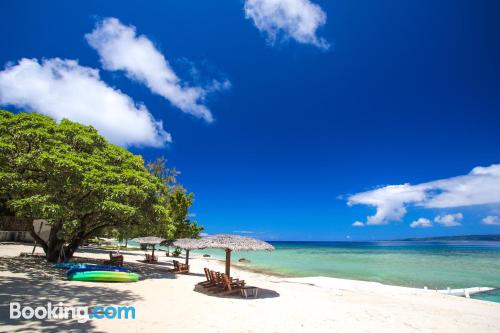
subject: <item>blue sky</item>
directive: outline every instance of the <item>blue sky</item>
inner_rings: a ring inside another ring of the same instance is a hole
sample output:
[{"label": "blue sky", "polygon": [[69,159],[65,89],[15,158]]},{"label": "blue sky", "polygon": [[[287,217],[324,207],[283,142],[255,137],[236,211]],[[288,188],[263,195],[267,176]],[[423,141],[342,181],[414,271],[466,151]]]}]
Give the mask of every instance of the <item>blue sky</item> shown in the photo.
[{"label": "blue sky", "polygon": [[[92,115],[77,116],[72,120],[91,119],[104,128],[107,137],[149,160],[164,155],[182,174],[179,180],[197,196],[193,212],[209,234],[243,232],[268,240],[343,240],[388,239],[419,236],[500,233],[500,200],[498,168],[494,165],[500,163],[500,26],[498,1],[374,1],[363,4],[351,1],[288,0],[278,12],[266,7],[266,0],[228,1],[150,1],[139,4],[131,1],[51,1],[0,1],[2,48],[0,55],[0,101],[4,109],[16,111],[29,110],[55,115],[78,104],[99,106],[102,99],[87,96],[111,96],[110,115],[94,109]],[[167,81],[152,61],[127,63],[130,49],[108,52],[105,18],[116,18],[114,28],[134,33],[130,41],[144,40],[136,44],[164,57],[178,81]],[[27,92],[13,89],[21,74],[11,70],[24,68],[22,86],[28,86],[34,79],[45,80],[53,68],[89,79],[89,87],[73,95],[70,104],[61,103],[68,93],[51,77],[49,93],[42,89]],[[287,21],[295,15],[314,28],[305,31]],[[78,64],[52,60],[56,58],[78,60]],[[268,20],[255,20],[256,10]],[[97,80],[88,70],[99,70]],[[408,183],[407,187],[383,187]],[[276,26],[277,14],[283,22]]]}]

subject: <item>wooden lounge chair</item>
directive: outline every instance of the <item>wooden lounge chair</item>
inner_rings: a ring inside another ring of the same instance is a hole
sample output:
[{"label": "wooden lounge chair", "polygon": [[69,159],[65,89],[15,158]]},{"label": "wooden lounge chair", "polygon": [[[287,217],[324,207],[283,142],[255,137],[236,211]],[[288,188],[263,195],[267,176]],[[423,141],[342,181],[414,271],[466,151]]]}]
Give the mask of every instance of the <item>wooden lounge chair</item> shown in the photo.
[{"label": "wooden lounge chair", "polygon": [[206,279],[207,280],[199,282],[198,285],[206,287],[204,286],[208,286],[207,287],[212,284],[213,284],[213,282],[210,275],[210,270],[208,268],[204,268],[204,271]]},{"label": "wooden lounge chair", "polygon": [[105,263],[107,265],[119,266],[123,266],[124,259],[123,255],[122,255],[118,253],[115,254],[111,252],[109,254],[110,260],[106,260]]},{"label": "wooden lounge chair", "polygon": [[[211,271],[210,272],[213,283],[207,287],[208,292],[218,293],[222,293],[228,291],[228,282],[231,287],[236,288],[239,286],[244,286],[245,284],[246,283],[242,280],[236,279],[231,278],[224,274],[219,272]],[[227,281],[224,280],[223,276],[225,276]]]},{"label": "wooden lounge chair", "polygon": [[216,290],[220,288],[221,286],[221,281],[219,281],[219,277],[217,276],[217,272],[206,269],[206,272],[208,281],[202,285],[205,288],[209,291],[212,290]]},{"label": "wooden lounge chair", "polygon": [[[244,280],[239,280],[239,278],[236,278],[230,277],[226,275],[231,282],[231,283],[235,283],[242,282],[244,283]],[[217,276],[218,281],[221,282],[222,282],[222,274],[224,273],[216,272],[215,272]]]},{"label": "wooden lounge chair", "polygon": [[176,271],[174,272],[177,273],[189,273],[189,270],[190,266],[182,263],[178,263],[178,266]]},{"label": "wooden lounge chair", "polygon": [[218,294],[223,295],[231,294],[235,293],[240,292],[245,286],[245,282],[243,281],[238,280],[237,282],[232,281],[226,274],[221,274],[221,275],[223,290]]},{"label": "wooden lounge chair", "polygon": [[174,269],[170,270],[170,272],[177,273],[189,273],[189,270],[190,266],[179,262],[176,260],[173,261],[174,267]]},{"label": "wooden lounge chair", "polygon": [[153,264],[158,262],[158,258],[159,257],[148,254],[145,254],[146,260],[145,258],[145,262],[149,263],[153,263]]}]

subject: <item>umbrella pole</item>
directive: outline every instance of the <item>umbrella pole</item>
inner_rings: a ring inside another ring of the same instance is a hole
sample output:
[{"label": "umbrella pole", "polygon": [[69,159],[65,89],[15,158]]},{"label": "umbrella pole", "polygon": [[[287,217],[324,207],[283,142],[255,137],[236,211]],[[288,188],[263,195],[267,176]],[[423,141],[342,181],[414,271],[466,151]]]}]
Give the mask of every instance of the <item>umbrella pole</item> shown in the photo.
[{"label": "umbrella pole", "polygon": [[189,254],[190,250],[188,249],[186,249],[186,255],[185,264],[188,265],[189,261]]},{"label": "umbrella pole", "polygon": [[155,245],[153,245],[152,250],[152,255],[154,261],[154,255]]},{"label": "umbrella pole", "polygon": [[226,253],[225,269],[225,273],[229,278],[230,276],[230,272],[231,254],[231,250],[229,249],[225,249]]}]

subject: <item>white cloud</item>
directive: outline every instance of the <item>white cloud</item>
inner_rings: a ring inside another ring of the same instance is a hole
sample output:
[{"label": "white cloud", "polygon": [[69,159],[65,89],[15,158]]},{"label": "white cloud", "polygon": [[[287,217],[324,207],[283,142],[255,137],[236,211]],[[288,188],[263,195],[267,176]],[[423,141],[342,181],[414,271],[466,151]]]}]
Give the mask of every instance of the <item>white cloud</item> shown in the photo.
[{"label": "white cloud", "polygon": [[349,197],[348,205],[359,204],[363,204],[377,207],[376,214],[367,218],[366,225],[381,225],[389,223],[391,221],[399,221],[406,213],[405,203],[412,202],[417,202],[423,199],[424,195],[421,191],[415,190],[410,184],[406,184],[402,185],[394,185],[388,186],[371,191],[357,194]]},{"label": "white cloud", "polygon": [[387,186],[353,195],[348,198],[348,205],[361,204],[368,205],[376,208],[376,214],[367,218],[367,225],[387,224],[392,221],[400,221],[405,214],[409,205],[415,205],[427,208],[449,208],[500,203],[500,163],[486,167],[476,167],[469,174],[415,185],[408,184]]},{"label": "white cloud", "polygon": [[326,23],[327,16],[320,6],[308,0],[246,0],[244,6],[246,17],[252,19],[256,27],[267,34],[269,40],[272,44],[281,37],[292,38],[298,42],[306,44],[311,44],[323,49],[328,49],[329,45],[325,39],[317,37],[316,32],[318,28]]},{"label": "white cloud", "polygon": [[458,214],[448,214],[440,216],[436,216],[434,219],[435,222],[440,224],[443,226],[447,227],[451,227],[460,226],[461,225],[460,221],[463,219],[463,215],[460,213],[456,213]]},{"label": "white cloud", "polygon": [[58,121],[64,118],[87,125],[92,125],[111,142],[123,146],[131,145],[160,147],[171,140],[170,134],[164,131],[161,122],[155,121],[144,105],[135,103],[129,96],[116,89],[110,87],[100,79],[98,70],[81,66],[75,61],[55,58],[41,61],[34,59],[21,59],[18,64],[8,66],[5,70],[0,72],[0,104],[11,105],[30,111],[34,111],[51,117]]},{"label": "white cloud", "polygon": [[153,92],[163,97],[182,111],[204,119],[209,122],[213,121],[213,117],[210,111],[203,103],[207,94],[216,90],[222,90],[230,88],[230,81],[221,82],[216,81],[207,88],[187,86],[175,73],[164,56],[145,35],[137,35],[135,27],[123,25],[117,18],[106,18],[97,24],[94,30],[85,36],[88,42],[99,54],[104,69],[115,71],[120,70],[124,71],[128,77],[144,84]]},{"label": "white cloud", "polygon": [[482,221],[483,224],[488,225],[493,225],[500,226],[500,218],[499,216],[495,216],[489,215],[490,216],[486,216]]},{"label": "white cloud", "polygon": [[359,221],[355,221],[352,225],[352,226],[357,227],[364,227],[365,225],[364,223]]},{"label": "white cloud", "polygon": [[416,228],[421,227],[423,228],[432,227],[432,224],[430,220],[425,218],[420,218],[417,220],[412,222],[410,225],[411,228]]}]

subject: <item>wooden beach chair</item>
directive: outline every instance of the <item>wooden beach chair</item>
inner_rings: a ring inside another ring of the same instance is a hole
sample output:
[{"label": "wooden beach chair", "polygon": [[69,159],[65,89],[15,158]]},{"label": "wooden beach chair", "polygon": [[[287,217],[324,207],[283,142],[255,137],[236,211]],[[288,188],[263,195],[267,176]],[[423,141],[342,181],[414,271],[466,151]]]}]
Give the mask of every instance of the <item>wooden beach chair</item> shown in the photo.
[{"label": "wooden beach chair", "polygon": [[170,272],[182,274],[180,273],[189,273],[189,270],[190,266],[179,262],[180,261],[174,260],[173,263],[174,265],[174,269],[169,270]]},{"label": "wooden beach chair", "polygon": [[145,254],[146,260],[145,258],[145,262],[149,263],[153,263],[153,264],[158,262],[158,257],[153,255],[147,254]]},{"label": "wooden beach chair", "polygon": [[222,282],[219,276],[216,271],[209,271],[209,275],[211,283],[205,286],[206,290],[210,292],[215,292],[219,291],[222,287]]},{"label": "wooden beach chair", "polygon": [[120,253],[114,253],[110,252],[109,254],[110,260],[106,260],[105,263],[107,265],[119,266],[123,266],[124,258]]},{"label": "wooden beach chair", "polygon": [[178,263],[177,268],[178,269],[174,272],[177,273],[189,273],[189,267],[191,266],[182,263]]},{"label": "wooden beach chair", "polygon": [[225,273],[221,274],[222,284],[223,290],[218,294],[223,295],[233,294],[239,292],[245,288],[245,283],[242,279],[242,281],[238,280],[231,280]]},{"label": "wooden beach chair", "polygon": [[[228,287],[228,282],[231,287],[236,288],[239,286],[243,286],[245,285],[245,281],[237,279],[238,278],[231,278],[229,277],[225,274],[219,272],[211,271],[211,277],[213,282],[214,283],[207,288],[208,292],[219,293],[223,293],[229,290]],[[226,277],[224,280],[224,276]]]},{"label": "wooden beach chair", "polygon": [[217,274],[217,272],[209,270],[207,267],[205,270],[207,281],[203,282],[202,287],[206,288],[208,290],[215,289],[219,288],[220,284],[220,283],[216,274]]},{"label": "wooden beach chair", "polygon": [[204,268],[204,271],[206,280],[198,283],[199,286],[208,286],[214,282],[211,280],[210,271],[208,268]]}]

